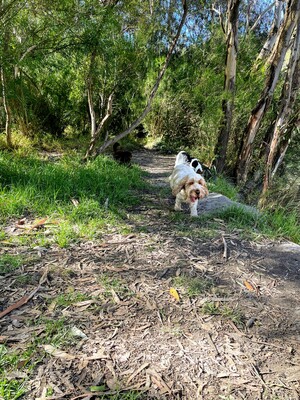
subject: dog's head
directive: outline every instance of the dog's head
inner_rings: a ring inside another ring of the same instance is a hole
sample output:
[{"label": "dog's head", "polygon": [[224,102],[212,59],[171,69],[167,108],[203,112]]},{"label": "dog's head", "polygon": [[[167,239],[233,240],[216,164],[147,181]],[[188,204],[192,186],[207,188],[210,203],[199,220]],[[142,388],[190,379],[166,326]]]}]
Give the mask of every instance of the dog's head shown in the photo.
[{"label": "dog's head", "polygon": [[185,192],[187,201],[190,203],[194,203],[197,200],[205,198],[208,194],[208,191],[205,180],[201,177],[199,180],[198,178],[188,179],[185,184],[183,188]]},{"label": "dog's head", "polygon": [[197,200],[205,197],[208,195],[208,191],[206,183],[203,177],[199,175],[194,174],[194,176],[186,176],[181,180],[174,186],[172,191],[175,196],[183,190],[187,202],[193,203]]}]

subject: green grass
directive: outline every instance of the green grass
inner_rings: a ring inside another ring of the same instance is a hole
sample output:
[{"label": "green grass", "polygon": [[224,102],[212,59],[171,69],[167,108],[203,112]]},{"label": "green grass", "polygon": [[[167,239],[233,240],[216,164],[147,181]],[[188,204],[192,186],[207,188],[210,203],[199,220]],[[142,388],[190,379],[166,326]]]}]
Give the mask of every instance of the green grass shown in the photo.
[{"label": "green grass", "polygon": [[207,292],[212,288],[213,284],[211,280],[204,277],[191,277],[184,275],[173,278],[172,282],[173,286],[182,288],[186,294],[190,297],[195,297],[203,294]]},{"label": "green grass", "polygon": [[103,287],[105,296],[110,297],[112,296],[112,289],[119,297],[123,298],[134,295],[134,292],[133,292],[127,287],[125,282],[121,279],[109,276],[108,274],[102,273],[97,279],[100,285]]},{"label": "green grass", "polygon": [[233,323],[239,327],[243,327],[243,321],[244,319],[242,313],[237,309],[233,309],[227,306],[213,302],[207,302],[203,304],[202,309],[202,313],[205,315],[218,315],[223,319],[232,321]]},{"label": "green grass", "polygon": [[1,255],[0,256],[0,275],[3,274],[11,273],[12,272],[16,269],[23,265],[24,261],[22,257],[18,255],[3,254]]},{"label": "green grass", "polygon": [[79,302],[89,300],[91,299],[91,297],[83,293],[77,292],[72,292],[68,293],[65,293],[58,296],[55,300],[57,306],[66,307]]},{"label": "green grass", "polygon": [[33,220],[48,217],[48,222],[52,235],[44,235],[44,230],[28,232],[10,239],[15,241],[43,245],[54,242],[64,248],[73,240],[85,238],[91,239],[104,230],[114,229],[117,225],[122,225],[125,216],[126,208],[136,205],[141,197],[136,195],[136,191],[143,188],[142,172],[138,167],[127,168],[118,164],[110,158],[105,156],[100,156],[95,160],[82,165],[78,156],[65,156],[56,161],[50,161],[34,155],[26,156],[4,152],[0,152],[0,221],[4,224],[12,219],[16,220],[24,215]]},{"label": "green grass", "polygon": [[10,351],[5,345],[0,345],[0,399],[9,400],[15,400],[21,397],[26,391],[26,378],[14,379],[8,377],[11,372],[17,371],[25,374],[30,371],[32,366],[31,361],[31,352],[27,351],[20,353]]},{"label": "green grass", "polygon": [[[260,214],[256,214],[238,207],[234,206],[214,214],[215,217],[222,219],[230,230],[237,229],[242,229],[244,234],[253,238],[258,238],[264,236],[274,239],[283,238],[290,240],[296,243],[300,244],[300,230],[299,207],[299,203],[294,200],[292,202],[286,193],[286,205],[282,204],[282,200],[276,204],[276,195],[278,195],[278,189],[277,192],[274,191],[270,200],[270,206],[265,208]],[[232,185],[229,181],[222,177],[217,177],[215,181],[209,181],[209,190],[215,192],[223,194],[232,200],[237,201],[238,197],[238,189]],[[281,200],[284,197],[282,192],[287,193],[283,189],[279,196]],[[212,217],[204,218],[204,221],[209,221]]]},{"label": "green grass", "polygon": [[235,202],[238,198],[238,189],[231,183],[225,178],[221,176],[217,176],[214,180],[210,180],[208,183],[208,188],[210,192],[214,192],[222,194]]},{"label": "green grass", "polygon": [[144,399],[146,400],[147,397],[142,393],[141,393],[134,391],[129,391],[127,392],[122,392],[115,394],[109,394],[101,396],[99,396],[99,399],[104,400],[140,400]]},{"label": "green grass", "polygon": [[[287,213],[286,211],[282,210],[267,211],[256,214],[236,206],[234,206],[222,211],[218,212],[214,214],[214,217],[220,219],[225,223],[228,230],[230,231],[239,230],[242,237],[255,239],[259,239],[262,237],[266,237],[274,239],[280,239],[282,238],[290,240],[296,243],[300,243],[300,227],[296,212]],[[209,217],[205,217],[206,220],[209,220]]]}]

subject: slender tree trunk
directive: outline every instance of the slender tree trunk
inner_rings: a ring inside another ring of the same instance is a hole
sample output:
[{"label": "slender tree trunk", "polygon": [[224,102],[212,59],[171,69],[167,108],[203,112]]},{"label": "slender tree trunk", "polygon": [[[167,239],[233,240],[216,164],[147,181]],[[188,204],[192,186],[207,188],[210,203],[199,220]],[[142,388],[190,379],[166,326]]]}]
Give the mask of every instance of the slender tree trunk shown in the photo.
[{"label": "slender tree trunk", "polygon": [[238,12],[240,0],[231,0],[228,2],[227,17],[227,45],[225,67],[225,73],[224,88],[225,98],[222,103],[223,116],[215,151],[216,160],[215,165],[218,172],[222,172],[226,162],[226,157],[233,114],[236,73],[237,51],[238,53],[237,45],[238,37]]},{"label": "slender tree trunk", "polygon": [[287,6],[284,21],[278,38],[268,62],[269,66],[264,89],[260,98],[257,104],[253,109],[243,136],[243,141],[241,150],[239,155],[238,164],[236,170],[238,183],[245,183],[247,179],[254,144],[254,140],[258,131],[261,122],[270,105],[274,92],[290,42],[292,34],[294,30],[299,12],[300,6],[300,0],[289,0]]},{"label": "slender tree trunk", "polygon": [[165,73],[171,58],[174,49],[177,43],[179,37],[187,15],[187,0],[182,0],[183,8],[183,12],[180,23],[178,27],[177,32],[173,39],[166,57],[164,64],[159,73],[155,83],[151,91],[145,108],[141,114],[130,126],[130,127],[113,138],[109,140],[104,141],[102,145],[97,151],[97,155],[98,155],[104,152],[106,148],[107,148],[128,135],[130,133],[138,126],[149,112],[151,108],[153,100],[156,94],[159,87],[161,81]]},{"label": "slender tree trunk", "polygon": [[[13,148],[12,137],[12,115],[10,102],[9,100],[7,86],[8,86],[7,75],[7,71],[5,67],[5,59],[7,59],[8,50],[8,46],[10,39],[10,32],[6,29],[4,33],[3,56],[2,63],[0,67],[2,90],[3,104],[5,113],[6,125],[5,123],[6,140],[8,148]],[[2,5],[3,2],[1,1],[0,5]]]},{"label": "slender tree trunk", "polygon": [[96,145],[102,130],[106,122],[112,114],[112,106],[113,94],[112,92],[109,96],[107,103],[107,107],[105,116],[102,119],[97,128],[96,125],[95,114],[91,115],[91,120],[93,117],[92,127],[92,131],[91,140],[87,151],[84,158],[85,161],[90,157],[93,155]]},{"label": "slender tree trunk", "polygon": [[94,51],[91,56],[90,66],[89,75],[87,81],[87,86],[88,104],[91,122],[91,140],[93,140],[95,136],[96,128],[96,114],[94,109],[93,98],[93,75],[92,71],[94,64],[96,55],[95,51]]},{"label": "slender tree trunk", "polygon": [[[268,36],[266,41],[263,46],[256,60],[256,61],[255,65],[258,66],[259,61],[266,59],[272,50],[278,36],[278,34],[280,26],[282,19],[283,3],[285,3],[281,0],[276,0],[275,5],[273,22]],[[253,27],[250,29],[253,30]]]},{"label": "slender tree trunk", "polygon": [[[97,125],[96,113],[94,108],[93,95],[93,70],[96,56],[96,52],[94,50],[91,55],[90,67],[87,82],[87,87],[88,103],[91,125],[91,139],[89,145],[85,155],[84,160],[85,161],[92,156],[95,150],[96,145],[99,138],[102,130],[106,122],[112,114],[112,106],[113,92],[109,95],[106,108],[106,113],[100,122],[98,126]],[[103,100],[101,97],[101,104],[103,104]]]},{"label": "slender tree trunk", "polygon": [[274,167],[271,174],[271,178],[273,179],[283,161],[288,148],[295,134],[295,131],[299,131],[297,132],[300,133],[300,111],[299,106],[295,113],[294,112],[295,117],[291,119],[286,130],[284,134],[284,138],[282,139],[280,143],[280,147],[278,152]]},{"label": "slender tree trunk", "polygon": [[6,122],[5,126],[6,138],[7,145],[10,149],[11,148],[13,147],[12,138],[12,131],[11,127],[12,123],[12,115],[11,110],[7,96],[7,85],[5,73],[4,68],[5,67],[1,66],[1,77],[2,91],[3,103],[5,112]]},{"label": "slender tree trunk", "polygon": [[269,152],[266,163],[263,187],[262,195],[264,196],[269,187],[271,178],[271,173],[280,138],[284,133],[286,127],[296,99],[296,95],[300,87],[300,28],[298,23],[297,32],[294,40],[294,44],[290,58],[288,70],[287,70],[284,84],[282,90],[279,112],[276,121],[275,126],[270,144]]}]

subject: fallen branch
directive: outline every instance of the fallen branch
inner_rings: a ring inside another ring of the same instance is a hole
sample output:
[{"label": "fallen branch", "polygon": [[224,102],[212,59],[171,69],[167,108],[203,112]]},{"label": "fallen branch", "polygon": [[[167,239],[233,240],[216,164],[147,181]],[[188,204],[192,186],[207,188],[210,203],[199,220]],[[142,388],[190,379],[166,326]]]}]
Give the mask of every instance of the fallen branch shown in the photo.
[{"label": "fallen branch", "polygon": [[4,317],[4,316],[8,314],[12,311],[18,308],[19,308],[28,302],[38,291],[42,286],[43,283],[47,280],[48,268],[46,268],[41,278],[40,279],[38,287],[36,288],[28,295],[23,296],[20,300],[10,306],[6,309],[0,313],[0,319]]},{"label": "fallen branch", "polygon": [[227,244],[225,239],[223,235],[222,238],[224,247],[223,256],[223,257],[226,261],[228,257],[227,247]]},{"label": "fallen branch", "polygon": [[8,314],[12,311],[18,308],[19,308],[28,302],[36,293],[41,287],[40,285],[36,288],[28,295],[23,296],[20,300],[10,306],[6,309],[0,313],[0,319],[4,317],[4,316]]}]

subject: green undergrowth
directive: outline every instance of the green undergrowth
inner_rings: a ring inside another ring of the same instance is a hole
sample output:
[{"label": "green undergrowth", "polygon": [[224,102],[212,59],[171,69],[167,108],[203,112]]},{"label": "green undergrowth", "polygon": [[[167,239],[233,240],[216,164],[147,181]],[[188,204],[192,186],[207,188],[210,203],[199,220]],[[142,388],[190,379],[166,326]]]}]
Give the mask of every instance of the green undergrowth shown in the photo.
[{"label": "green undergrowth", "polygon": [[[267,207],[263,210],[256,210],[237,205],[233,205],[223,210],[216,211],[205,215],[199,214],[198,218],[187,218],[186,213],[189,211],[171,213],[169,218],[176,228],[179,235],[183,236],[210,239],[219,235],[220,230],[227,233],[238,232],[241,237],[256,240],[266,237],[273,239],[285,239],[300,244],[300,228],[299,215],[296,209],[288,208],[288,203],[285,208],[281,205],[275,206],[273,201],[272,206]],[[238,197],[238,190],[229,182],[223,177],[218,177],[213,181],[209,183],[209,191],[223,194],[235,202]]]},{"label": "green undergrowth", "polygon": [[[98,233],[112,229],[119,225],[122,226],[126,215],[126,209],[139,203],[141,197],[136,195],[137,191],[143,188],[142,171],[136,166],[129,168],[118,164],[108,156],[100,156],[95,160],[83,165],[77,155],[70,155],[55,159],[47,159],[34,155],[27,156],[2,152],[0,152],[0,222],[7,225],[10,220],[16,221],[25,216],[31,223],[46,218],[46,228],[47,234],[43,234],[45,230],[33,230],[28,233],[24,228],[24,235],[14,236],[13,240],[22,243],[35,242],[40,245],[45,245],[53,242],[65,248],[72,240],[86,238],[90,239],[96,237]],[[8,240],[7,234],[1,229],[0,236],[2,240]]]},{"label": "green undergrowth", "polygon": [[209,181],[208,184],[208,188],[210,192],[214,192],[219,193],[225,196],[234,201],[238,200],[238,189],[230,182],[225,178],[221,176],[218,176],[214,179]]}]

